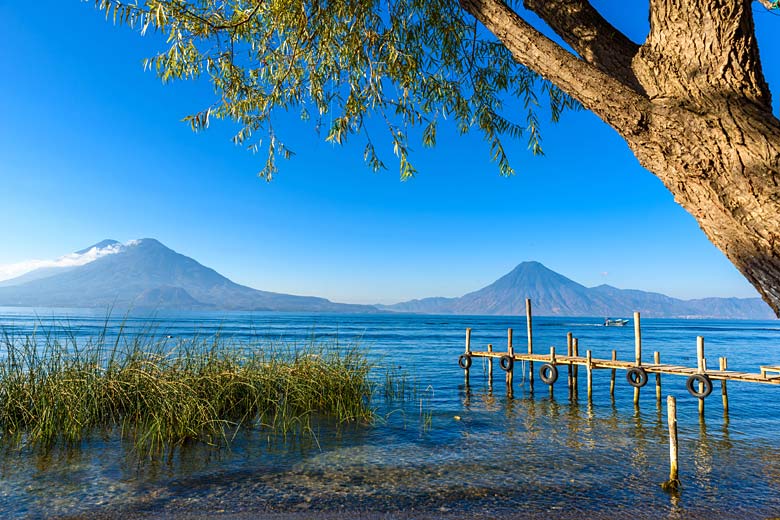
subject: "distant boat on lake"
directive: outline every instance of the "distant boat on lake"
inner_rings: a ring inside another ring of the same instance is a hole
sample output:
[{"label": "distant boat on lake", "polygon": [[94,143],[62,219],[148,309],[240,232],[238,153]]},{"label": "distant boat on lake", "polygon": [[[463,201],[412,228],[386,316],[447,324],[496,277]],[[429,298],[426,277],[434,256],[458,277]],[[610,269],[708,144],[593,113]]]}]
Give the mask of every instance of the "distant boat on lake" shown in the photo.
[{"label": "distant boat on lake", "polygon": [[630,321],[627,319],[617,319],[605,318],[604,325],[605,326],[625,326]]}]

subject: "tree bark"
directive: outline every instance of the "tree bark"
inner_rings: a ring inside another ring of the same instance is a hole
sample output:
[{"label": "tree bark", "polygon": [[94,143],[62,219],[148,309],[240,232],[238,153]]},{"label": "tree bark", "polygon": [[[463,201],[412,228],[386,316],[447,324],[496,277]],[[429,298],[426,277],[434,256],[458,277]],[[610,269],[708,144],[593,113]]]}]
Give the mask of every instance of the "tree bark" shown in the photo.
[{"label": "tree bark", "polygon": [[701,228],[713,244],[718,247],[754,286],[777,314],[780,303],[780,121],[743,99],[732,99],[718,109],[703,112],[655,103],[649,117],[647,130],[640,134],[622,134],[643,166],[655,174],[673,194],[677,202],[696,218]]},{"label": "tree bark", "polygon": [[[753,23],[751,4],[748,0],[650,0],[650,32],[644,44],[636,47],[598,15],[586,0],[526,0],[526,6],[538,14],[580,55],[573,55],[545,37],[500,0],[461,0],[461,5],[496,35],[520,62],[560,87],[609,124],[625,139],[641,164],[662,181],[678,202],[694,217],[708,238],[719,248],[753,285],[780,317],[780,121],[771,113],[771,96],[762,72]],[[610,45],[615,53],[608,57]]]}]

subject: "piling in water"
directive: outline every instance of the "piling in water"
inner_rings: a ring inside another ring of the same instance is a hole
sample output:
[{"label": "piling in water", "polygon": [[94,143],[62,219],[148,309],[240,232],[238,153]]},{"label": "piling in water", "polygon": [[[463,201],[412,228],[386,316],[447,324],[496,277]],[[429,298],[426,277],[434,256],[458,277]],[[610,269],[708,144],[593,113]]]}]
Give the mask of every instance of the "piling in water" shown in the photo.
[{"label": "piling in water", "polygon": [[[530,298],[526,298],[527,335],[528,347],[528,354],[531,355],[533,354],[532,319],[532,306]],[[534,365],[533,361],[529,361],[529,387],[531,392],[533,392],[534,382]]]},{"label": "piling in water", "polygon": [[[511,363],[508,370],[506,372],[506,378],[507,390],[510,397],[514,396],[513,395],[513,379],[514,363]],[[507,331],[507,354],[512,360],[514,356],[513,341],[513,331],[510,327]]]},{"label": "piling in water", "polygon": [[471,359],[470,356],[471,350],[470,346],[471,340],[471,328],[466,328],[465,355],[467,360],[464,367],[464,385],[468,388],[470,381],[470,363]]},{"label": "piling in water", "polygon": [[592,402],[592,355],[591,350],[587,350],[586,355],[587,363],[586,367],[587,373],[587,394],[588,402]]},{"label": "piling in water", "polygon": [[[555,347],[551,345],[550,350],[550,364],[554,367],[556,366],[555,359],[556,361],[556,356]],[[549,384],[548,386],[549,388],[550,398],[553,398],[554,394],[554,384]]]},{"label": "piling in water", "polygon": [[[493,383],[493,358],[489,356],[488,361],[488,384],[491,389],[492,389]],[[492,354],[493,348],[492,344],[488,344],[488,352]]]},{"label": "piling in water", "polygon": [[[661,374],[657,372],[655,377],[656,383],[656,400],[659,406],[661,402],[662,397],[661,380]],[[656,365],[660,365],[660,354],[657,350],[654,354],[654,362]]]},{"label": "piling in water", "polygon": [[[635,344],[635,360],[636,366],[641,366],[641,331],[640,312],[634,312],[634,322]],[[640,389],[636,386],[634,389],[634,400],[633,398],[634,405],[638,405],[639,401],[640,393]]]},{"label": "piling in water", "polygon": [[[573,397],[573,365],[570,363],[567,368],[567,385],[569,393],[569,398],[572,399]],[[573,337],[572,332],[567,332],[567,356],[571,357],[573,352]]]},{"label": "piling in water", "polygon": [[[701,336],[697,336],[697,370],[698,374],[704,374],[706,371],[706,361],[704,355],[704,338]],[[701,418],[704,414],[704,398],[700,397],[698,400],[698,411]],[[698,383],[698,390],[700,394],[704,391],[704,387],[703,383]]]},{"label": "piling in water", "polygon": [[[615,387],[616,369],[612,367],[611,371],[610,390],[610,395],[613,401],[614,399]],[[611,356],[612,361],[617,361],[617,354],[616,350],[612,350],[612,358]]]},{"label": "piling in water", "polygon": [[[722,397],[723,410],[724,416],[728,416],[728,402],[727,383],[725,379],[721,381]],[[721,371],[725,371],[728,369],[727,358],[722,356],[719,360],[719,367]]]},{"label": "piling in water", "polygon": [[[574,398],[577,399],[578,397],[578,371],[579,365],[574,365],[573,372],[573,384]],[[573,355],[578,358],[578,338],[574,337],[573,340]]]},{"label": "piling in water", "polygon": [[678,472],[678,443],[677,428],[676,399],[672,396],[667,396],[667,417],[669,436],[670,462],[670,467],[669,480],[662,484],[662,488],[666,491],[672,492],[676,492],[680,489],[680,484]]}]

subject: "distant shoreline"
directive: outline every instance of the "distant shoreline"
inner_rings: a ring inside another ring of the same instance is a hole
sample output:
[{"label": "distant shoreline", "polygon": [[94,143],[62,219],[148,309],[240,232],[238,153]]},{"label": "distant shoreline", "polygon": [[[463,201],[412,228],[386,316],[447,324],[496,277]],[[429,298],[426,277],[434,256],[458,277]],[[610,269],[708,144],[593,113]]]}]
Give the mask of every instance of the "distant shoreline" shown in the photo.
[{"label": "distant shoreline", "polygon": [[[48,306],[0,305],[0,317],[6,309],[17,315],[19,310],[25,310],[31,313],[38,314],[51,311],[67,314],[63,311],[72,311],[76,314],[105,317],[139,316],[146,317],[169,313],[190,313],[194,315],[199,313],[218,314],[228,313],[235,314],[282,315],[313,315],[376,316],[465,317],[485,318],[490,317],[525,318],[524,314],[485,314],[463,313],[444,313],[380,310],[368,312],[289,310],[245,309],[211,309],[135,307],[131,308]],[[772,317],[762,318],[740,317],[730,317],[699,315],[670,315],[660,316],[642,312],[643,319],[706,320],[729,321],[780,321],[780,318]],[[593,320],[602,325],[606,315],[534,314],[533,318],[556,319],[588,319]],[[611,313],[609,317],[630,318],[631,314]]]}]

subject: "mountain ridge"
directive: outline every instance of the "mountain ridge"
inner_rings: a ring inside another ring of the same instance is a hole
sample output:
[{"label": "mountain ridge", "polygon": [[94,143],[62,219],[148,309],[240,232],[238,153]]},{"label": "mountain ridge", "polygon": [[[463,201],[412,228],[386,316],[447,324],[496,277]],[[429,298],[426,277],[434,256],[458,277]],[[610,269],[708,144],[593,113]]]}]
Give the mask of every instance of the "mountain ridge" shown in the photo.
[{"label": "mountain ridge", "polygon": [[[336,303],[324,298],[292,295],[259,290],[238,284],[192,259],[174,251],[155,239],[145,238],[123,245],[118,252],[101,256],[90,262],[50,276],[0,288],[0,305],[43,307],[94,307],[174,309],[210,309],[264,311],[357,312],[380,312],[372,306]],[[109,247],[116,247],[116,241],[104,241],[81,251],[88,252],[104,243]]]},{"label": "mountain ridge", "polygon": [[535,261],[527,261],[519,264],[509,272],[483,288],[467,293],[460,297],[432,297],[412,300],[391,305],[376,305],[382,309],[394,312],[411,312],[423,314],[460,314],[521,315],[525,313],[525,298],[531,298],[535,315],[543,316],[628,316],[638,310],[648,317],[691,318],[711,318],[776,319],[768,305],[759,298],[706,298],[683,300],[657,293],[631,289],[621,289],[605,284],[589,288],[560,274]]},{"label": "mountain ridge", "polygon": [[175,309],[360,313],[401,312],[429,314],[520,315],[525,314],[525,298],[531,298],[535,315],[543,316],[627,316],[636,310],[648,317],[688,317],[775,319],[771,309],[760,298],[706,298],[683,300],[652,292],[618,288],[605,284],[589,288],[535,261],[522,262],[510,271],[486,286],[458,297],[429,297],[388,305],[358,305],[333,302],[324,298],[262,291],[239,284],[150,237],[122,244],[114,240],[104,240],[13,279],[0,282],[0,306],[59,307],[101,307],[143,309]]}]

